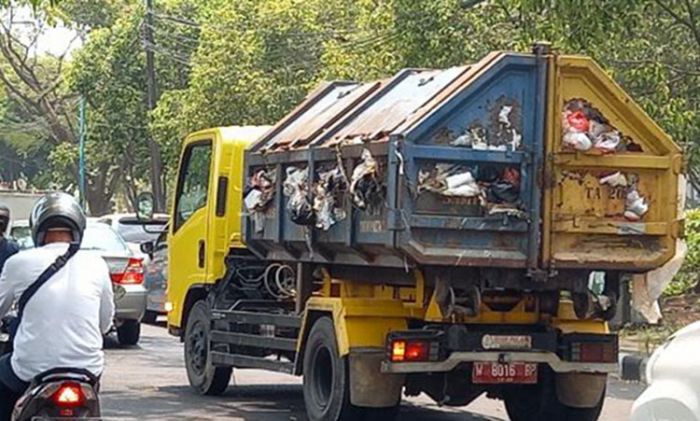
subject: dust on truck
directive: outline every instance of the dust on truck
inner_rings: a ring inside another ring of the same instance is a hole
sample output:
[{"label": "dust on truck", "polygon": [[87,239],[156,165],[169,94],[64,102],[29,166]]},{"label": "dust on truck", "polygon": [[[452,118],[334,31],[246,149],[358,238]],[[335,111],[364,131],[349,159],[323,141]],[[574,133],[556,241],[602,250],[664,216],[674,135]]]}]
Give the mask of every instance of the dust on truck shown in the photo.
[{"label": "dust on truck", "polygon": [[[217,395],[228,387],[233,368],[258,368],[303,376],[305,407],[310,420],[353,420],[395,416],[402,397],[425,393],[441,405],[464,406],[483,393],[503,401],[511,419],[597,420],[605,396],[606,376],[617,369],[618,341],[605,322],[615,314],[621,275],[658,269],[674,256],[682,222],[677,189],[683,168],[680,148],[590,58],[553,54],[545,44],[536,46],[532,54],[492,53],[474,64],[442,70],[405,69],[391,78],[370,83],[335,82],[322,85],[272,128],[239,127],[205,130],[188,136],[182,153],[170,235],[169,331],[183,339],[188,380],[200,394]],[[591,290],[588,279],[604,272],[604,286]]]}]

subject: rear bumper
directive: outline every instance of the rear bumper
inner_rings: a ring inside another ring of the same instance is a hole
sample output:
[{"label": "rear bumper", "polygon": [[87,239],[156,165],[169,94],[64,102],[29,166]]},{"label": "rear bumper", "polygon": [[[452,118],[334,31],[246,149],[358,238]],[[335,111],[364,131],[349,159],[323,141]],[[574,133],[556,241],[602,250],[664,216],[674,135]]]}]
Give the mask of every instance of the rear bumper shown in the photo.
[{"label": "rear bumper", "polygon": [[[475,362],[487,362],[505,364],[520,362],[547,365],[556,373],[578,373],[601,374],[618,372],[618,340],[616,335],[585,333],[561,333],[554,330],[534,331],[524,326],[509,326],[497,325],[484,327],[480,330],[468,330],[464,325],[437,325],[430,328],[391,332],[387,337],[387,356],[381,367],[383,373],[409,374],[414,373],[449,372]],[[418,343],[428,344],[430,351],[428,355],[414,361],[392,359],[393,342],[405,344]]]},{"label": "rear bumper", "polygon": [[454,370],[461,364],[475,362],[488,362],[501,363],[520,362],[546,364],[556,373],[613,373],[618,371],[618,363],[587,363],[563,361],[554,353],[548,352],[453,352],[446,360],[434,362],[419,362],[395,363],[384,361],[381,368],[383,373],[407,374],[413,373],[448,372]]},{"label": "rear bumper", "polygon": [[148,291],[146,310],[156,312],[162,314],[166,313],[164,305],[165,305],[166,295],[164,289],[155,289]]},{"label": "rear bumper", "polygon": [[147,298],[147,290],[141,285],[121,285],[115,287],[115,318],[117,321],[126,320],[136,320],[140,321],[143,317],[146,310]]}]

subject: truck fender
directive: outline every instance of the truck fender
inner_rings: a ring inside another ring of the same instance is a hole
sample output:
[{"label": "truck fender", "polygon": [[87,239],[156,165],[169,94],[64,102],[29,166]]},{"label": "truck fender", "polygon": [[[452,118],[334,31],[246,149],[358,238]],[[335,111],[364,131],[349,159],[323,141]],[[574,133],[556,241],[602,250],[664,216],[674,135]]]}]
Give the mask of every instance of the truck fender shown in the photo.
[{"label": "truck fender", "polygon": [[205,300],[208,294],[208,290],[205,285],[201,284],[202,285],[193,285],[189,288],[183,304],[183,308],[182,313],[180,324],[180,337],[181,341],[184,340],[185,327],[187,326],[188,319],[190,311],[196,302],[201,300]]},{"label": "truck fender", "polygon": [[336,299],[312,298],[308,303],[302,322],[295,364],[295,375],[303,375],[303,363],[306,340],[315,321],[324,316],[329,317],[333,320],[338,344],[339,358],[347,357],[350,376],[350,400],[353,405],[364,407],[390,407],[398,404],[405,381],[405,375],[387,374],[381,373],[380,365],[385,356],[386,331],[403,330],[407,328],[405,319],[391,317],[348,315],[348,310],[341,300]]},{"label": "truck fender", "polygon": [[574,373],[556,373],[555,378],[556,393],[559,401],[568,406],[576,408],[590,408],[595,406],[600,400],[603,393],[604,393],[608,375],[602,374]]}]

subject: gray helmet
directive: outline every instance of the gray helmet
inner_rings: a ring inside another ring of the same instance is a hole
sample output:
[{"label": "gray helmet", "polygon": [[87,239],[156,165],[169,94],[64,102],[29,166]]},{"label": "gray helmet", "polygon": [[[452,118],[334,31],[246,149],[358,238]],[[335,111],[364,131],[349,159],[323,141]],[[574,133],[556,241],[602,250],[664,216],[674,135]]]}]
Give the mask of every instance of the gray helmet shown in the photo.
[{"label": "gray helmet", "polygon": [[29,223],[31,229],[33,241],[36,246],[44,246],[46,233],[49,229],[56,228],[66,228],[71,230],[73,235],[73,241],[81,243],[86,224],[86,217],[81,207],[73,197],[67,194],[58,192],[45,195],[36,202],[30,216]]},{"label": "gray helmet", "polygon": [[0,204],[0,236],[4,233],[7,228],[9,224],[11,214],[10,213],[10,209],[6,206],[2,204]]}]

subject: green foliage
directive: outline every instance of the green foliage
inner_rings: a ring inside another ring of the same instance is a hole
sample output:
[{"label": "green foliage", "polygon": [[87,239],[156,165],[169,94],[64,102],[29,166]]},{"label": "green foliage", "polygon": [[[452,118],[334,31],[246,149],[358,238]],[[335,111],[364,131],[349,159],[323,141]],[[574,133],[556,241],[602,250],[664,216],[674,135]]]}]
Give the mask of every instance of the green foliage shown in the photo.
[{"label": "green foliage", "polygon": [[[218,125],[273,124],[322,81],[332,79],[366,80],[384,78],[405,67],[443,68],[473,62],[494,49],[528,51],[533,41],[548,40],[561,52],[591,55],[602,64],[665,130],[688,150],[691,178],[700,186],[700,74],[697,70],[700,52],[700,0],[678,1],[611,0],[600,3],[580,0],[314,0],[157,0],[153,21],[154,45],[146,45],[155,53],[159,102],[157,108],[149,114],[146,109],[145,57],[141,35],[148,24],[140,0],[64,0],[54,5],[36,0],[49,16],[86,31],[87,40],[64,72],[68,90],[86,95],[88,102],[88,158],[91,180],[104,171],[117,174],[126,190],[146,180],[149,169],[147,139],[151,135],[162,148],[166,183],[172,185],[181,139],[190,131]],[[74,155],[66,153],[62,145],[49,144],[45,128],[32,126],[20,108],[6,103],[0,111],[8,121],[19,121],[37,131],[12,131],[13,124],[0,125],[0,138],[14,152],[49,160],[52,179],[67,181],[74,176]]]},{"label": "green foliage", "polygon": [[679,295],[687,292],[697,287],[700,280],[700,209],[696,209],[686,212],[685,219],[685,238],[688,248],[688,252],[682,267],[664,292],[665,295],[670,296]]}]

